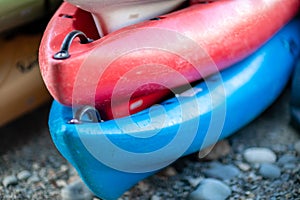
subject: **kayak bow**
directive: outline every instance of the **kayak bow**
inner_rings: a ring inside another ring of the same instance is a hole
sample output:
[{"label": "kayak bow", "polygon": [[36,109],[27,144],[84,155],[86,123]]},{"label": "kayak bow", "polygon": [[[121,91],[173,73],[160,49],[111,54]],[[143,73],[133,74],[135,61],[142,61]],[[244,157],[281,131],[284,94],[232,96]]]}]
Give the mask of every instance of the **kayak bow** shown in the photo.
[{"label": "kayak bow", "polygon": [[95,24],[91,14],[65,2],[56,13],[48,25],[40,46],[39,60],[42,75],[48,89],[54,98],[61,103],[68,106],[77,106],[88,105],[95,106],[100,112],[103,119],[111,119],[133,114],[165,99],[172,93],[176,93],[176,88],[199,80],[228,67],[250,55],[262,45],[295,15],[299,9],[300,1],[296,0],[282,1],[282,0],[232,1],[220,0],[209,4],[195,4],[184,9],[120,29],[100,38]]},{"label": "kayak bow", "polygon": [[[159,106],[153,106],[143,111],[127,117],[98,123],[85,121],[89,119],[81,115],[79,124],[69,123],[73,116],[73,109],[55,101],[51,109],[49,123],[51,135],[55,144],[64,157],[75,167],[84,181],[95,194],[104,199],[116,199],[136,183],[171,163],[181,156],[195,152],[211,145],[235,132],[244,126],[260,114],[274,102],[286,85],[293,70],[294,63],[300,51],[300,20],[289,24],[265,45],[252,55],[239,63],[221,72],[220,80],[217,74],[196,85],[192,89],[164,102]],[[74,113],[79,112],[75,108]]]}]

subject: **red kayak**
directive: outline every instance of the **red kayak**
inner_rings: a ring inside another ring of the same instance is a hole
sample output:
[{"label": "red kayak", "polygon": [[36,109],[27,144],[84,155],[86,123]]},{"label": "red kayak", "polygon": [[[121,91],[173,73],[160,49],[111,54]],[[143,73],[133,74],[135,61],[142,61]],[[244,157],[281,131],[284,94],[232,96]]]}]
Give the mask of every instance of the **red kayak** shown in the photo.
[{"label": "red kayak", "polygon": [[39,59],[42,75],[48,89],[54,98],[61,103],[69,106],[92,105],[99,109],[102,119],[110,119],[125,116],[142,110],[164,99],[171,93],[176,93],[178,87],[197,81],[242,60],[256,50],[297,14],[300,4],[299,0],[284,1],[280,0],[246,0],[240,1],[221,0],[205,4],[199,3],[159,17],[122,28],[100,38],[96,26],[90,13],[68,3],[63,3],[49,23],[42,40],[39,53]]}]

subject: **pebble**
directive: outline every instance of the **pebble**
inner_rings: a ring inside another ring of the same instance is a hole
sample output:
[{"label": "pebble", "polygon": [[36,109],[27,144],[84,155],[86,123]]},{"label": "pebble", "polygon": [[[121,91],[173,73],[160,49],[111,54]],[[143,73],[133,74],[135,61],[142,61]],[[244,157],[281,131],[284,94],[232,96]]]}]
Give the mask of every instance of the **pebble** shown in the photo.
[{"label": "pebble", "polygon": [[149,190],[149,188],[150,188],[148,184],[143,181],[140,181],[137,186],[141,192],[145,192]]},{"label": "pebble", "polygon": [[198,188],[190,194],[189,199],[192,200],[224,200],[231,195],[231,190],[227,185],[220,181],[216,179],[207,179],[203,180]]},{"label": "pebble", "polygon": [[237,176],[241,173],[239,169],[233,165],[229,164],[230,165],[224,165],[220,163],[214,163],[210,169],[207,169],[202,172],[207,176],[207,177],[220,179],[223,180],[228,180],[232,179],[232,178]]},{"label": "pebble", "polygon": [[274,144],[272,148],[273,151],[277,153],[279,153],[286,152],[288,148],[287,147],[286,145],[280,144]]},{"label": "pebble", "polygon": [[17,174],[17,178],[22,181],[23,180],[27,180],[31,175],[31,173],[29,171],[25,170],[22,171]]},{"label": "pebble", "polygon": [[4,187],[7,187],[11,185],[16,185],[18,182],[17,178],[13,175],[9,176],[8,176],[3,179],[2,183]]},{"label": "pebble", "polygon": [[277,158],[275,153],[271,150],[267,148],[263,148],[253,147],[254,148],[249,148],[244,151],[243,155],[245,160],[249,163],[273,163],[275,162]]},{"label": "pebble", "polygon": [[34,163],[33,162],[32,167],[34,170],[39,170],[40,169],[40,165],[38,163]]},{"label": "pebble", "polygon": [[62,200],[90,200],[92,199],[94,195],[93,194],[81,180],[80,179],[66,186],[61,190],[61,194]]},{"label": "pebble", "polygon": [[151,200],[161,200],[161,198],[159,196],[155,195],[154,194],[151,198]]},{"label": "pebble", "polygon": [[263,178],[261,176],[257,176],[254,172],[250,172],[247,176],[247,182],[251,182],[250,183],[259,181]]},{"label": "pebble", "polygon": [[211,160],[216,160],[225,156],[229,154],[231,150],[231,147],[228,141],[229,140],[224,140],[220,141],[214,145],[202,150],[202,151],[199,152],[198,156],[200,159]]},{"label": "pebble", "polygon": [[278,164],[283,165],[289,163],[293,163],[297,162],[297,159],[294,155],[286,154],[282,156],[278,159],[277,163],[278,161]]},{"label": "pebble", "polygon": [[298,141],[294,144],[294,148],[299,155],[300,153],[300,140]]},{"label": "pebble", "polygon": [[57,187],[61,188],[66,186],[67,184],[65,180],[59,179],[57,180],[55,181],[57,182],[55,182],[57,186]]},{"label": "pebble", "polygon": [[262,163],[264,164],[261,164],[261,166],[259,170],[259,174],[263,176],[265,178],[275,179],[280,177],[281,173],[281,172],[280,168],[273,164],[266,163]]},{"label": "pebble", "polygon": [[283,165],[283,168],[287,170],[292,170],[296,168],[298,166],[294,163],[287,163]]},{"label": "pebble", "polygon": [[204,178],[200,177],[196,178],[188,177],[186,179],[192,187],[194,187],[198,186],[203,179]]},{"label": "pebble", "polygon": [[31,176],[27,181],[30,183],[36,183],[40,181],[40,177],[39,179],[38,175],[35,174]]},{"label": "pebble", "polygon": [[61,165],[60,170],[60,172],[67,172],[69,169],[70,168],[66,165]]},{"label": "pebble", "polygon": [[169,177],[177,175],[177,172],[175,168],[173,167],[168,167],[166,168],[159,174]]},{"label": "pebble", "polygon": [[178,173],[174,167],[170,166],[168,167],[167,167],[157,173],[157,175],[161,176],[162,177],[171,177],[177,175]]},{"label": "pebble", "polygon": [[240,170],[244,171],[248,171],[252,168],[251,167],[249,164],[241,162],[240,162],[236,164]]}]

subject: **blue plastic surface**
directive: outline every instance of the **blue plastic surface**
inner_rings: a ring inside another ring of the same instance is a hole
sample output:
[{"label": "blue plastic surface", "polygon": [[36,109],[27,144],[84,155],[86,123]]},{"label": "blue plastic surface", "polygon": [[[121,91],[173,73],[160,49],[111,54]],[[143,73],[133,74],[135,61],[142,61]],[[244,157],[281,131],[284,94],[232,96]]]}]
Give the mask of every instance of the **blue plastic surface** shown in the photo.
[{"label": "blue plastic surface", "polygon": [[64,157],[77,169],[81,177],[87,185],[95,194],[104,199],[116,199],[139,181],[155,173],[161,168],[169,164],[181,156],[198,151],[234,133],[262,113],[281,93],[289,79],[292,71],[295,59],[299,53],[300,37],[300,21],[293,21],[286,26],[266,44],[255,53],[243,61],[222,72],[221,78],[215,75],[198,84],[188,91],[164,102],[159,106],[155,106],[129,117],[98,123],[84,123],[77,125],[67,123],[73,116],[72,108],[66,107],[54,101],[50,114],[49,124],[52,137],[55,144]]}]

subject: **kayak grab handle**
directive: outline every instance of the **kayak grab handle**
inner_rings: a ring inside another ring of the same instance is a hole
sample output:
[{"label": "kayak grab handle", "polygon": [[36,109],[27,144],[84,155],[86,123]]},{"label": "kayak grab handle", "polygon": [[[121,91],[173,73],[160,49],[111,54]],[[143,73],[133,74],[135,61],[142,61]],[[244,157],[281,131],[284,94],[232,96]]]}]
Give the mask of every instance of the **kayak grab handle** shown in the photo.
[{"label": "kayak grab handle", "polygon": [[83,32],[77,30],[73,30],[75,31],[70,32],[64,39],[62,43],[60,51],[54,54],[53,58],[56,59],[61,60],[66,59],[70,57],[69,50],[70,47],[73,40],[77,37],[79,37],[81,44],[86,44],[92,42],[93,40],[87,37]]},{"label": "kayak grab handle", "polygon": [[[90,106],[84,106],[82,107],[76,111],[75,116],[67,123],[72,124],[81,124],[83,122],[83,119],[84,115],[88,115],[87,116],[89,120],[89,121],[93,123],[102,122],[99,112],[94,107]],[[84,121],[88,121],[86,120],[84,120]]]}]

